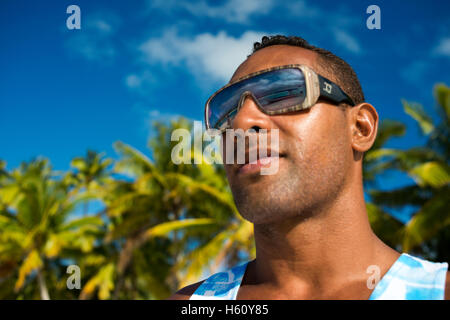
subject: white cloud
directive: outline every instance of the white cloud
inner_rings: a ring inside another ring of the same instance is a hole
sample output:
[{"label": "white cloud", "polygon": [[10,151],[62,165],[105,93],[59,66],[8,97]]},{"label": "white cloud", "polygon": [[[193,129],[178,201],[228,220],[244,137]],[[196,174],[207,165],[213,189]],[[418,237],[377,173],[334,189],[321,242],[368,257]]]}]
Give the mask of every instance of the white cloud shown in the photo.
[{"label": "white cloud", "polygon": [[334,32],[335,40],[337,43],[348,51],[355,54],[360,54],[362,51],[361,47],[359,43],[356,38],[346,31],[345,31],[341,29],[334,29],[333,32]]},{"label": "white cloud", "polygon": [[101,33],[104,35],[108,35],[114,32],[115,30],[115,29],[111,24],[106,21],[99,19],[98,20],[94,20],[87,24],[89,25],[89,24],[100,33]]},{"label": "white cloud", "polygon": [[222,18],[229,22],[247,23],[251,15],[263,15],[268,13],[274,5],[273,0],[230,0],[221,5],[217,6],[210,5],[205,1],[199,1],[195,3],[191,2],[185,2],[184,6],[192,15],[205,16],[212,18]]},{"label": "white cloud", "polygon": [[70,31],[66,45],[70,52],[77,54],[90,61],[102,61],[104,62],[112,60],[116,55],[117,51],[113,42],[113,38],[121,22],[117,15],[107,12],[108,13],[94,14],[82,22],[81,30]]},{"label": "white cloud", "polygon": [[201,121],[201,119],[195,119],[179,113],[177,112],[173,112],[169,109],[160,106],[157,108],[151,106],[151,104],[140,102],[133,104],[131,111],[138,117],[139,121],[139,126],[136,128],[141,131],[141,133],[149,133],[149,137],[153,136],[157,133],[154,129],[153,124],[155,122],[168,122],[182,117],[190,121]]},{"label": "white cloud", "polygon": [[145,61],[150,64],[160,63],[165,64],[173,64],[178,65],[182,63],[186,64],[194,74],[203,75],[207,75],[215,80],[228,81],[237,67],[246,59],[247,55],[251,53],[251,46],[253,42],[260,40],[264,33],[252,31],[248,31],[236,38],[228,35],[225,31],[221,31],[217,34],[205,33],[197,35],[193,37],[185,37],[178,35],[177,31],[173,28],[165,31],[161,37],[148,39],[139,47],[142,53]]},{"label": "white cloud", "polygon": [[131,90],[138,93],[143,96],[148,96],[151,91],[149,89],[158,84],[157,76],[151,73],[150,70],[141,70],[141,71],[127,75],[124,80],[125,85]]},{"label": "white cloud", "polygon": [[436,55],[445,56],[450,57],[450,37],[446,37],[446,38],[441,39],[439,45],[434,48],[433,53]]},{"label": "white cloud", "polygon": [[142,82],[142,79],[137,75],[135,74],[131,74],[127,76],[125,80],[126,85],[130,88],[137,88],[141,86]]},{"label": "white cloud", "polygon": [[278,16],[290,21],[294,21],[299,20],[305,23],[313,25],[320,25],[320,29],[327,33],[332,33],[337,44],[349,52],[355,54],[362,54],[361,46],[357,38],[350,31],[360,27],[360,17],[351,12],[347,5],[335,5],[325,8],[318,6],[314,1],[301,0],[286,2],[270,0],[231,0],[225,1],[220,4],[213,4],[205,0],[187,1],[163,0],[153,0],[148,2],[150,11],[158,10],[174,17],[182,11],[187,11],[191,14],[197,17],[208,18],[216,20],[223,20],[229,23],[239,23],[243,24],[252,22],[252,18],[256,16],[265,17],[270,21],[270,16],[275,14]]},{"label": "white cloud", "polygon": [[205,0],[189,1],[159,0],[149,0],[148,5],[150,10],[157,9],[167,13],[171,13],[176,10],[184,10],[197,17],[205,17],[222,19],[228,22],[243,23],[247,23],[252,15],[263,15],[268,13],[273,7],[276,1],[272,0],[230,0],[218,5],[214,5]]},{"label": "white cloud", "polygon": [[315,19],[321,17],[323,17],[323,12],[317,7],[313,6],[310,4],[306,3],[306,1],[300,0],[301,1],[296,1],[284,3],[283,4],[285,7],[286,11],[289,15],[294,16],[300,18]]},{"label": "white cloud", "polygon": [[420,60],[416,61],[414,61],[401,71],[400,76],[406,81],[411,84],[418,84],[423,83],[423,78],[425,75],[429,67],[426,61]]}]

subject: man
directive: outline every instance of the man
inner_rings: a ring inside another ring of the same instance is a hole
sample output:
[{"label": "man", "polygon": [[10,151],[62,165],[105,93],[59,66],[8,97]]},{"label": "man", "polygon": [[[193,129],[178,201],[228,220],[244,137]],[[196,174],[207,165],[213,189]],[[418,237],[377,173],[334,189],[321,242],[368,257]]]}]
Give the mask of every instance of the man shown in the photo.
[{"label": "man", "polygon": [[[278,157],[269,155],[268,160],[244,164],[224,164],[237,208],[242,216],[254,224],[256,259],[179,290],[169,299],[437,299],[450,298],[449,282],[446,263],[433,263],[400,253],[387,246],[373,232],[369,223],[364,199],[362,175],[363,154],[373,145],[377,133],[378,115],[374,107],[366,102],[356,74],[348,64],[328,51],[311,46],[303,39],[296,37],[273,36],[263,38],[261,43],[255,43],[253,52],[238,68],[230,80],[231,84],[212,96],[206,106],[207,127],[221,130],[225,128],[261,131],[266,128],[268,134],[276,128],[279,138]],[[256,174],[267,162],[277,161],[278,171],[271,175]],[[371,286],[368,271],[379,272],[380,281]],[[287,87],[287,79],[297,81],[300,91]],[[273,86],[281,86],[281,91],[271,92]],[[278,98],[267,101],[268,96]]]}]

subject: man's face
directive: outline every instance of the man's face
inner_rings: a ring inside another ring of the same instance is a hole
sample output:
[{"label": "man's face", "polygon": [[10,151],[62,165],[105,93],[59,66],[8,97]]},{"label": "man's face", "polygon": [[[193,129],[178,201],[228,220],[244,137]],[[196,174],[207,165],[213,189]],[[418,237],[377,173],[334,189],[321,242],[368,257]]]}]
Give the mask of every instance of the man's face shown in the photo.
[{"label": "man's face", "polygon": [[[224,165],[237,208],[244,218],[256,224],[262,224],[280,221],[296,216],[302,215],[306,218],[309,214],[334,199],[343,188],[352,164],[353,158],[348,121],[345,112],[335,105],[320,101],[310,109],[281,115],[270,116],[263,113],[251,98],[247,98],[233,121],[233,129],[266,129],[270,140],[271,130],[277,129],[279,137],[278,153],[279,153],[278,171],[271,175],[262,175],[258,172],[239,170],[243,166],[236,164],[228,164]],[[272,67],[289,64],[304,64],[332,80],[331,75],[324,74],[317,67],[317,57],[315,52],[294,46],[276,45],[257,51],[237,69],[231,80],[232,81],[251,73]],[[227,144],[225,135],[223,135],[223,145]],[[223,146],[224,157],[227,155]]]}]

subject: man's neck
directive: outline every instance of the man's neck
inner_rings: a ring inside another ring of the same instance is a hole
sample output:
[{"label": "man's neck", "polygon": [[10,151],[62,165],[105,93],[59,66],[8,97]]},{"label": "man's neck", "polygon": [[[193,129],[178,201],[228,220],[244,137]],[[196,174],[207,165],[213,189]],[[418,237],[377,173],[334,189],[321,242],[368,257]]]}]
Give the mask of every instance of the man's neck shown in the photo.
[{"label": "man's neck", "polygon": [[379,265],[383,275],[392,263],[397,259],[398,253],[386,245],[372,232],[368,219],[361,185],[360,190],[348,190],[330,205],[319,212],[309,212],[308,218],[304,218],[301,214],[294,218],[279,223],[267,225],[255,225],[256,259],[247,280],[251,284],[263,285],[284,291],[301,288],[313,295],[317,292],[331,292],[352,282],[360,283],[371,275],[365,272],[370,265]]}]

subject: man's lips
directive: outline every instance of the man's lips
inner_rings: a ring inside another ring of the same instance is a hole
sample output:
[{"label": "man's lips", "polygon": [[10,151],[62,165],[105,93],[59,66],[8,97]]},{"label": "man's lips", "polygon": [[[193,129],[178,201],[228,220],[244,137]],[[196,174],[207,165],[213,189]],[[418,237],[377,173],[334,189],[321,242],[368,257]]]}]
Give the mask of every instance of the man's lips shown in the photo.
[{"label": "man's lips", "polygon": [[276,160],[278,162],[280,157],[276,156],[267,156],[269,157],[264,157],[251,162],[245,164],[239,165],[238,172],[236,173],[240,174],[258,172],[263,168],[267,168],[273,165]]},{"label": "man's lips", "polygon": [[[266,156],[261,156],[259,150],[251,150],[246,152],[245,157],[245,163],[241,164],[235,164],[235,172],[239,174],[259,171],[260,169],[265,167],[269,167],[274,164],[275,161],[279,161],[279,158],[284,157],[284,154],[280,154],[279,152],[268,149],[266,152]],[[250,162],[250,155],[254,155],[252,154],[256,155],[256,159]]]}]

